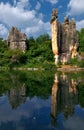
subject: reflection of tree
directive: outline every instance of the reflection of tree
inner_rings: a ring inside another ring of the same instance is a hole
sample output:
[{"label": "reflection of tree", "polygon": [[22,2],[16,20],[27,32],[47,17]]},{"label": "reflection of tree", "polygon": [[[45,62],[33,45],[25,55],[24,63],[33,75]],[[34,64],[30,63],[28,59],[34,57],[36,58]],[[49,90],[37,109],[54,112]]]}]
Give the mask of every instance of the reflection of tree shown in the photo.
[{"label": "reflection of tree", "polygon": [[[52,86],[54,74],[54,72],[46,71],[38,72],[40,71],[36,71],[28,72],[20,71],[6,72],[4,71],[0,73],[0,95],[2,96],[4,92],[4,94],[8,94],[10,104],[12,105],[12,108],[16,108],[16,107],[25,102],[26,98],[27,97],[32,98],[35,96],[45,99],[47,99],[51,94],[51,89],[54,96],[52,97],[58,101],[55,101],[53,102],[57,104],[53,106],[56,108],[56,112],[54,109],[54,113],[59,113],[63,111],[67,114],[64,115],[70,115],[71,112],[73,115],[73,109],[70,109],[74,107],[73,103],[74,104],[76,104],[78,100],[80,102],[79,103],[83,108],[84,104],[84,79],[83,81],[84,74],[79,73],[77,75],[73,73],[72,75],[68,74],[68,76],[64,74],[60,75],[55,75],[55,80],[53,86],[52,88]],[[77,90],[78,92],[78,99],[77,98]],[[73,107],[69,107],[72,105],[73,105]],[[57,86],[58,84],[58,87],[54,87]],[[58,79],[59,81],[59,82],[57,81]],[[53,116],[55,117],[57,116]],[[69,77],[71,78],[68,78]],[[73,80],[70,80],[71,79]]]},{"label": "reflection of tree", "polygon": [[33,98],[35,96],[46,99],[51,95],[51,88],[53,80],[53,78],[54,74],[50,72],[44,72],[44,71],[39,73],[39,71],[35,72],[37,71],[28,72],[30,71],[26,72],[22,71],[17,72],[19,71],[14,71],[10,72],[6,72],[0,73],[0,94],[2,97],[3,93],[7,95],[8,97],[9,103],[11,104],[12,108],[16,108],[21,104],[25,102],[26,98],[26,97]]},{"label": "reflection of tree", "polygon": [[[77,84],[76,80],[72,79],[68,79],[67,75],[63,74],[62,76],[60,75],[57,79],[59,80],[55,80],[53,86],[52,87],[52,99],[51,103],[52,101],[51,108],[51,112],[53,119],[54,122],[56,122],[56,118],[59,113],[63,112],[65,118],[68,118],[69,115],[72,116],[74,112],[74,107],[78,102],[78,97]],[[56,73],[55,75],[55,79],[56,79]]]},{"label": "reflection of tree", "polygon": [[83,83],[78,85],[78,89],[79,93],[78,94],[78,101],[82,108],[83,107],[84,109],[84,84]]}]

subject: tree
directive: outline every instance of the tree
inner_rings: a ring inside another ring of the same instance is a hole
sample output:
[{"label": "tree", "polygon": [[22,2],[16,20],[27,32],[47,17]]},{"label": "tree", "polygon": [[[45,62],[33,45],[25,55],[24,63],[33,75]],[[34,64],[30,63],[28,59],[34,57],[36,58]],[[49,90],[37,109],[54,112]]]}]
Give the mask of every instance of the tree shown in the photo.
[{"label": "tree", "polygon": [[33,63],[34,65],[37,64],[41,64],[45,62],[46,60],[48,62],[53,60],[53,56],[51,46],[51,40],[48,34],[43,34],[45,35],[41,35],[35,40],[32,38],[29,39],[30,45],[29,43],[30,47],[29,45],[29,50],[27,52],[28,63]]},{"label": "tree", "polygon": [[4,53],[8,51],[8,48],[5,41],[4,42],[2,38],[0,38],[0,66],[8,65],[6,64],[10,62],[9,61],[5,55],[7,53]]},{"label": "tree", "polygon": [[50,36],[47,34],[42,34],[44,35],[40,35],[36,40],[37,43],[42,44],[46,41],[50,41]]},{"label": "tree", "polygon": [[26,42],[28,50],[29,50],[30,47],[35,45],[35,39],[32,37],[30,37],[30,38],[26,40]]},{"label": "tree", "polygon": [[80,52],[84,52],[84,28],[83,28],[79,31],[78,35],[79,33],[79,50]]}]

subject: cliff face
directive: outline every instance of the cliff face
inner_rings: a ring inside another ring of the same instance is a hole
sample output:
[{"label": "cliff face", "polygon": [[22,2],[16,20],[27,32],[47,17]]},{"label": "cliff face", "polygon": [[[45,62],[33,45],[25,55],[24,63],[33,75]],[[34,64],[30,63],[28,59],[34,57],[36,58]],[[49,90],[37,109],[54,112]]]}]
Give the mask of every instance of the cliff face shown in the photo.
[{"label": "cliff face", "polygon": [[17,28],[13,27],[12,28],[9,33],[7,40],[7,45],[8,45],[10,49],[19,49],[24,52],[25,52],[27,48],[26,41],[26,35],[18,30]]},{"label": "cliff face", "polygon": [[51,27],[52,25],[52,49],[55,56],[55,61],[56,59],[55,63],[58,63],[58,61],[65,62],[69,61],[72,58],[76,57],[78,54],[77,50],[79,42],[78,44],[78,34],[76,29],[76,25],[74,19],[73,19],[69,21],[69,19],[70,18],[66,17],[65,16],[64,23],[60,23],[57,18],[58,18],[57,14],[57,10],[55,8],[52,12]]}]

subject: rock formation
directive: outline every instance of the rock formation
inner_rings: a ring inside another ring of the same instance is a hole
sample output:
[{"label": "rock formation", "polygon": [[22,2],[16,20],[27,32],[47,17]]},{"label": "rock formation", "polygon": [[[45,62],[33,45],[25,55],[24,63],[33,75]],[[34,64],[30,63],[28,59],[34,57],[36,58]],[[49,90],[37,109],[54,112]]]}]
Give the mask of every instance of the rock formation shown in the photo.
[{"label": "rock formation", "polygon": [[22,104],[25,103],[26,99],[26,87],[24,83],[21,87],[20,85],[19,88],[15,89],[16,88],[11,88],[9,92],[8,93],[9,102],[13,110],[14,109],[15,109]]},{"label": "rock formation", "polygon": [[64,73],[62,75],[58,75],[56,72],[55,77],[55,79],[52,87],[52,91],[51,106],[51,121],[52,125],[56,125],[56,122],[58,118],[57,118],[59,114],[60,113],[64,114],[65,119],[74,114],[74,109],[76,104],[78,104],[78,90],[77,88],[78,82],[79,81],[72,78],[70,80],[70,77]]},{"label": "rock formation", "polygon": [[26,41],[26,35],[18,30],[16,27],[12,27],[12,28],[9,33],[7,40],[7,44],[11,50],[16,49],[18,49],[22,51],[23,52],[25,52],[27,48]]},{"label": "rock formation", "polygon": [[51,118],[52,116],[51,120],[53,125],[55,125],[55,123],[54,123],[56,119],[56,116],[57,112],[56,114],[57,110],[56,107],[57,109],[57,99],[58,85],[58,76],[59,75],[55,74],[55,78],[54,83],[52,87],[52,97],[51,102],[52,100],[51,105]]},{"label": "rock formation", "polygon": [[78,48],[78,34],[76,28],[75,20],[73,19],[69,21],[69,18],[66,16],[64,20],[64,23],[60,23],[58,20],[58,13],[57,9],[54,9],[52,12],[51,24],[52,28],[51,26],[52,30],[52,47],[53,53],[55,57],[55,64],[57,64],[60,60],[63,63],[67,62],[72,58],[76,57],[78,54],[77,50]]},{"label": "rock formation", "polygon": [[58,48],[59,50],[58,45],[58,37],[57,39],[58,35],[58,24],[57,17],[58,11],[57,10],[53,10],[52,13],[52,17],[51,21],[52,27],[52,48],[55,58],[55,64],[59,63],[58,62],[58,55],[59,51]]}]

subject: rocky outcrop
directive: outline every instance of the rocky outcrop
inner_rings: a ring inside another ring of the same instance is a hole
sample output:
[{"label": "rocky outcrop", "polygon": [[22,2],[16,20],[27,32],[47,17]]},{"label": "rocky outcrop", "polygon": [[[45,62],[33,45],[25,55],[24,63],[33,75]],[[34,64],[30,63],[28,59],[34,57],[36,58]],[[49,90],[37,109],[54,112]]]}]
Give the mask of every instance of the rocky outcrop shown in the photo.
[{"label": "rocky outcrop", "polygon": [[25,103],[26,99],[26,88],[24,83],[21,87],[20,85],[19,88],[15,89],[16,88],[11,88],[9,92],[8,93],[9,102],[13,110],[14,109],[15,109],[22,104]]},{"label": "rocky outcrop", "polygon": [[77,80],[74,79],[69,77],[64,73],[62,73],[62,75],[55,74],[55,79],[52,87],[52,91],[51,104],[51,119],[52,123],[51,121],[52,125],[54,125],[55,127],[56,123],[56,122],[58,118],[57,118],[60,112],[61,113],[64,115],[65,119],[74,114],[75,105],[78,104],[78,91],[77,87],[78,83]]},{"label": "rocky outcrop", "polygon": [[23,52],[25,52],[27,48],[26,41],[26,35],[18,30],[16,27],[12,27],[12,28],[9,33],[8,36],[7,40],[7,44],[11,50],[16,49],[18,49],[22,51]]},{"label": "rocky outcrop", "polygon": [[78,34],[76,28],[75,20],[73,19],[72,18],[69,22],[69,18],[66,16],[64,19],[64,23],[60,23],[58,20],[58,13],[57,9],[54,9],[52,12],[51,27],[52,25],[52,48],[55,58],[55,64],[57,64],[59,60],[60,61],[63,63],[67,62],[72,58],[76,57],[78,54],[77,50],[78,48],[79,43],[78,40]]}]

